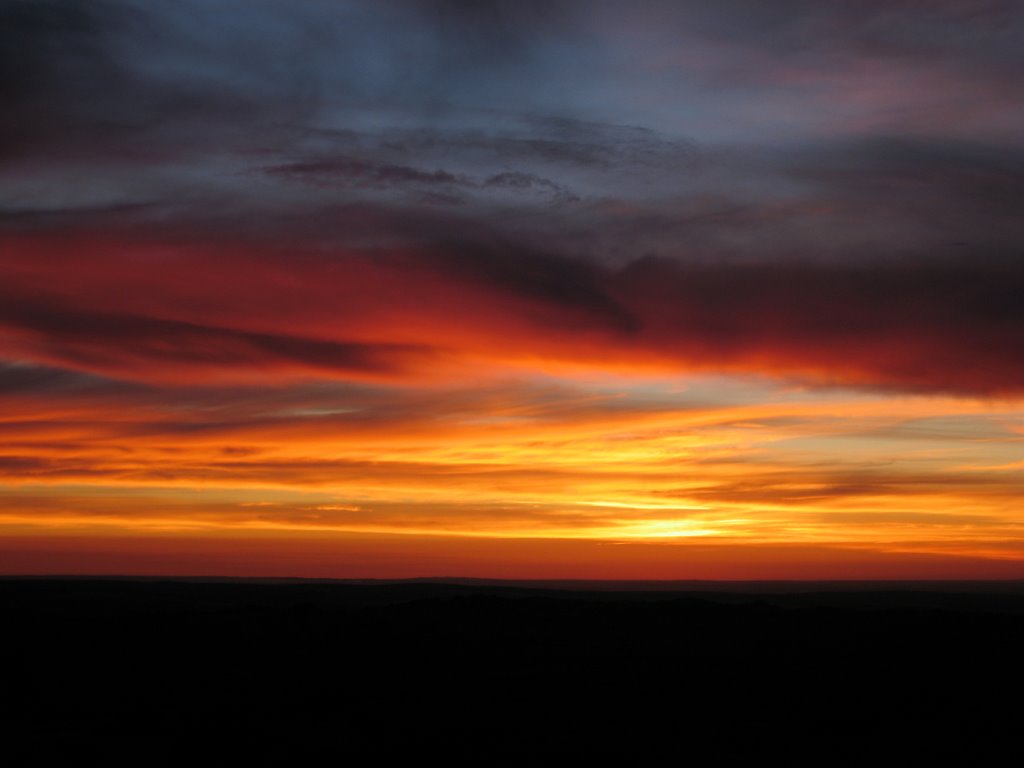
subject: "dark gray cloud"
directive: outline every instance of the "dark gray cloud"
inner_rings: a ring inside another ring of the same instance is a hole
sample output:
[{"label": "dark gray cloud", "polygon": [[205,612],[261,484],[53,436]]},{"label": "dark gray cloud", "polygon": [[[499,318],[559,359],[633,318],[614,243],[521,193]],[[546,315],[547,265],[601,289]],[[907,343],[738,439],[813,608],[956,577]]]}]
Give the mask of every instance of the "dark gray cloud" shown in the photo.
[{"label": "dark gray cloud", "polygon": [[328,159],[310,160],[273,166],[263,169],[268,174],[306,181],[316,184],[350,186],[357,188],[398,186],[410,184],[419,185],[453,185],[465,182],[458,177],[442,170],[426,171],[406,166],[373,163],[346,157],[333,157]]},{"label": "dark gray cloud", "polygon": [[[307,114],[315,99],[307,77],[311,72],[296,39],[287,35],[251,36],[245,24],[231,25],[231,15],[218,15],[216,5],[188,2],[171,9],[161,4],[123,0],[4,0],[0,7],[0,95],[8,118],[0,135],[0,155],[6,163],[101,162],[143,164],[181,159],[212,151],[234,150],[269,140],[274,122],[287,115],[291,120]],[[218,26],[225,35],[212,37]]]},{"label": "dark gray cloud", "polygon": [[39,397],[58,396],[64,398],[86,398],[97,395],[106,396],[112,394],[125,396],[142,391],[138,385],[108,380],[92,375],[60,369],[23,364],[5,362],[0,364],[0,394],[6,398],[25,396]]},{"label": "dark gray cloud", "polygon": [[356,375],[386,376],[401,373],[412,359],[422,361],[435,353],[430,347],[407,344],[368,343],[318,339],[294,335],[263,333],[120,312],[49,306],[42,301],[5,297],[0,310],[0,324],[27,338],[27,346],[52,362],[123,376],[133,368],[136,373],[127,378],[168,378],[186,383],[203,368],[215,372],[236,369],[253,372],[282,370],[293,373],[334,370]]}]

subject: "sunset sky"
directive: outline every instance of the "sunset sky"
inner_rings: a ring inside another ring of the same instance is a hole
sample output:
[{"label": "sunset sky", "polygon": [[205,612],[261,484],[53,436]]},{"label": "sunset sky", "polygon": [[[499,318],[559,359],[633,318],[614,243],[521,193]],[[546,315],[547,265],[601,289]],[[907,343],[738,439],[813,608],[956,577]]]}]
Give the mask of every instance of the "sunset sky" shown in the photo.
[{"label": "sunset sky", "polygon": [[707,579],[1024,578],[1024,4],[1010,0],[364,0],[0,0],[0,572],[284,576]]}]

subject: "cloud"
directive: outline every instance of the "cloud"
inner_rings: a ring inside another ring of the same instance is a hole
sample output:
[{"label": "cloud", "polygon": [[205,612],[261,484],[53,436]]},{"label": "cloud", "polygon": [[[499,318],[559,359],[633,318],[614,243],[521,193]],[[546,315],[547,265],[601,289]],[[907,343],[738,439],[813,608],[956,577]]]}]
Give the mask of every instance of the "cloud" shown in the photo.
[{"label": "cloud", "polygon": [[452,185],[464,183],[459,177],[441,170],[426,171],[406,166],[383,164],[375,164],[356,159],[343,157],[333,157],[328,159],[310,160],[273,166],[263,169],[267,174],[324,185],[351,186],[357,188],[399,186],[411,184],[416,185]]},{"label": "cloud", "polygon": [[108,238],[32,238],[10,241],[1,262],[9,275],[0,315],[2,353],[9,359],[33,360],[130,380],[187,380],[198,375],[244,380],[260,373],[334,378],[449,379],[498,374],[512,366],[566,365],[615,370],[748,372],[825,384],[981,395],[1014,395],[1024,390],[1023,318],[1018,297],[1024,288],[1024,271],[1012,259],[986,258],[854,264],[804,261],[719,264],[644,257],[616,267],[522,247],[502,239],[365,252],[297,251],[242,241],[197,244]]},{"label": "cloud", "polygon": [[202,373],[246,378],[265,370],[295,374],[334,371],[350,376],[395,374],[403,369],[405,358],[430,357],[432,350],[425,346],[394,344],[375,344],[246,331],[141,315],[93,310],[77,310],[6,298],[0,311],[0,324],[15,338],[9,342],[8,354],[18,358],[21,353],[38,356],[41,360],[120,377],[186,381]]},{"label": "cloud", "polygon": [[[953,399],[833,399],[761,389],[755,403],[728,402],[719,383],[712,403],[704,393],[622,386],[611,390],[507,382],[503,387],[423,389],[305,384],[297,388],[206,384],[203,388],[139,387],[132,392],[28,392],[18,401],[2,401],[0,466],[7,497],[0,524],[51,528],[206,531],[447,533],[493,536],[588,537],[617,540],[700,535],[746,542],[818,541],[876,545],[879,540],[931,552],[921,537],[960,553],[1020,530],[1014,515],[1021,482],[1017,474],[957,467],[963,456],[962,436],[934,432],[909,449],[898,441],[900,425],[959,418],[968,432],[985,435],[974,455],[995,460],[1015,447],[992,438],[1013,439],[989,408]],[[881,427],[874,444],[855,434],[867,424]]]},{"label": "cloud", "polygon": [[[214,149],[241,149],[270,140],[276,134],[272,124],[282,112],[295,116],[309,114],[314,97],[302,71],[306,68],[296,36],[283,26],[277,34],[266,35],[266,8],[253,20],[231,24],[231,15],[191,1],[172,8],[126,0],[3,0],[0,7],[0,93],[8,118],[0,135],[0,152],[9,166],[86,165],[97,162],[140,165],[183,160]],[[252,125],[259,123],[264,127],[254,133]],[[257,31],[260,41],[246,33]],[[217,40],[217,31],[229,33]]]},{"label": "cloud", "polygon": [[635,262],[618,275],[615,298],[636,310],[651,349],[705,366],[805,374],[820,380],[846,384],[982,394],[1020,393],[1024,371],[1018,364],[1022,318],[1012,297],[1024,286],[1024,272],[1015,264],[1002,262],[866,265],[783,264],[689,267],[651,259]]},{"label": "cloud", "polygon": [[[602,162],[607,150],[629,152],[634,163],[644,162],[643,131],[690,135],[705,143],[727,135],[758,143],[884,126],[924,131],[1018,135],[1021,13],[1009,0],[952,0],[937,3],[792,0],[766,5],[748,0],[649,2],[641,14],[613,2],[485,2],[303,3],[293,7],[273,1],[163,4],[136,0],[4,0],[0,5],[0,94],[8,118],[0,135],[0,150],[9,163],[179,164],[232,153],[292,149],[308,128],[374,134],[386,127],[406,135],[406,145],[475,143],[492,154],[588,167]],[[616,122],[636,126],[625,144],[583,127]],[[537,121],[532,130],[500,130],[525,115]]]},{"label": "cloud", "polygon": [[[879,562],[878,546],[989,557],[1019,556],[1019,484],[1020,398],[1024,397],[1024,142],[1022,9],[1010,0],[720,0],[651,0],[633,8],[611,0],[414,0],[285,3],[280,0],[0,0],[0,472],[6,497],[0,525],[55,531],[264,531],[251,539],[278,548],[287,536],[432,532],[601,539],[667,541],[696,536],[773,546],[812,542],[800,557],[841,541]],[[650,543],[629,567],[649,577]]]}]

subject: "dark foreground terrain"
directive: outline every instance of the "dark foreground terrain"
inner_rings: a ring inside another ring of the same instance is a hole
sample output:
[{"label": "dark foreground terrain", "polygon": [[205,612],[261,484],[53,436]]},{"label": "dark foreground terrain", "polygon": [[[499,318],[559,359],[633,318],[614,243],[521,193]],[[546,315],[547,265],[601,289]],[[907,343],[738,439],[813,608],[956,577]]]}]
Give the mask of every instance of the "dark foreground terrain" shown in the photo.
[{"label": "dark foreground terrain", "polygon": [[0,609],[3,620],[2,745],[4,765],[80,764],[376,765],[395,757],[483,765],[562,765],[582,758],[634,765],[707,765],[778,757],[827,765],[861,765],[945,757],[962,764],[1019,764],[1024,755],[1024,584],[955,585],[758,585],[617,591],[609,584],[597,590],[462,583],[394,583],[0,579]]}]

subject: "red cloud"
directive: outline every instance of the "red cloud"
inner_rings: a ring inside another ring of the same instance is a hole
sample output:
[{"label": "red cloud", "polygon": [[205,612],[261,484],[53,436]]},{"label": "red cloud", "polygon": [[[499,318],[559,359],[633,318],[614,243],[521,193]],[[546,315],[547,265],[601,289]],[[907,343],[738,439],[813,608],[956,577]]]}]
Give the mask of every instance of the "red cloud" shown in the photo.
[{"label": "red cloud", "polygon": [[464,246],[363,253],[221,241],[203,244],[119,238],[38,236],[6,239],[0,260],[0,356],[27,359],[129,379],[191,382],[197,377],[244,380],[257,376],[310,376],[372,378],[479,375],[490,366],[534,364],[672,370],[716,370],[802,377],[826,383],[971,393],[1016,393],[1024,389],[1024,269],[1005,263],[868,265],[689,265],[648,257],[618,269],[496,245],[484,254]]}]

